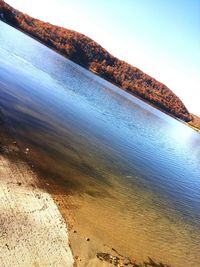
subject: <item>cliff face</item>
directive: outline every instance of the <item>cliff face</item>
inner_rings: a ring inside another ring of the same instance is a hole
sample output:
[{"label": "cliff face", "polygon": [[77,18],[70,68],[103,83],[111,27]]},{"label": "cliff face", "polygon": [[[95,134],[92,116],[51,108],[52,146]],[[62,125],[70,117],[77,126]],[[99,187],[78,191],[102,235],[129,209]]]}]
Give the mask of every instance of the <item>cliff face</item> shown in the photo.
[{"label": "cliff face", "polygon": [[102,47],[94,41],[86,36],[77,32],[46,23],[22,13],[8,5],[4,1],[0,0],[0,19],[5,22],[25,32],[61,53],[73,61],[98,74],[102,77],[112,82],[124,90],[125,90],[146,100],[155,106],[169,113],[174,116],[187,122],[191,120],[192,118],[189,112],[179,98],[166,86],[143,72],[137,68],[132,66],[129,64],[116,58],[109,53]]}]

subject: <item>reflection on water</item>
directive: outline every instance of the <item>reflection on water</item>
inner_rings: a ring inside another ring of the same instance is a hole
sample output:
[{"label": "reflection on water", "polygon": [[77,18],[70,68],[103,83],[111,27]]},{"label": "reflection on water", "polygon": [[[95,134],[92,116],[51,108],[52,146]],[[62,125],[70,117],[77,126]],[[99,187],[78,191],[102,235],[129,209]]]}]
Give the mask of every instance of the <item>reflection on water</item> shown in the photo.
[{"label": "reflection on water", "polygon": [[[115,243],[121,250],[138,255],[138,259],[148,255],[170,263],[174,266],[200,266],[200,260],[200,227],[200,135],[181,123],[156,110],[65,59],[33,40],[0,22],[0,106],[19,143],[23,146],[32,148],[30,155],[44,173],[56,182],[64,200],[69,195],[78,203],[80,208],[74,211],[77,221],[85,222],[85,229],[91,232],[91,222],[96,231],[96,235],[106,242]],[[118,235],[114,234],[118,228]]]}]

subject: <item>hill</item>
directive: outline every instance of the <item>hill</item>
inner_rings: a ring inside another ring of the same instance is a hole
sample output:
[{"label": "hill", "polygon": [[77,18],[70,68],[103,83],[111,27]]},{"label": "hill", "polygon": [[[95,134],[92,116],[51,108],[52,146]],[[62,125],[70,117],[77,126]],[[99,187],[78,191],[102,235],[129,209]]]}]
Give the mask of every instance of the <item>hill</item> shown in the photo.
[{"label": "hill", "polygon": [[192,116],[188,111],[180,99],[165,85],[141,71],[141,70],[117,58],[112,55],[97,43],[88,37],[80,33],[47,23],[31,17],[13,8],[1,0],[0,1],[0,19],[5,22],[21,30],[42,42],[46,45],[54,49],[68,58],[73,61],[94,72],[104,78],[110,81],[122,89],[143,99],[158,108],[186,122],[192,121]]}]

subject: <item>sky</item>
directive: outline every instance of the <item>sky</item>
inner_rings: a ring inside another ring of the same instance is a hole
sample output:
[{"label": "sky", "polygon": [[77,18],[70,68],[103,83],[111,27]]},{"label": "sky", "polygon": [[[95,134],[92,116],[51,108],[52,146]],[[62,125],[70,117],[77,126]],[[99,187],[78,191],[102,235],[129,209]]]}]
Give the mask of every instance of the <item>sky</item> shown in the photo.
[{"label": "sky", "polygon": [[18,9],[36,18],[83,33],[93,39],[115,56],[139,68],[146,73],[152,76],[169,87],[184,103],[190,112],[200,116],[200,0],[33,0],[4,0],[9,4]]}]

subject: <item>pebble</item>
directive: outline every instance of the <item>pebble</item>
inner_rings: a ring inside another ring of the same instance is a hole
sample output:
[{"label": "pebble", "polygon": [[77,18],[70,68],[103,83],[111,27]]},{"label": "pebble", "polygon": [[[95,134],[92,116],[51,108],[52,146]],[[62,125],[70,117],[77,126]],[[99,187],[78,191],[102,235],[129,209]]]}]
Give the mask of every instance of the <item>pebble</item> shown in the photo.
[{"label": "pebble", "polygon": [[29,151],[30,153],[30,149],[28,148],[26,148],[25,151],[26,155]]},{"label": "pebble", "polygon": [[126,257],[123,261],[123,264],[127,266],[128,265],[131,263],[129,259],[127,258]]}]

